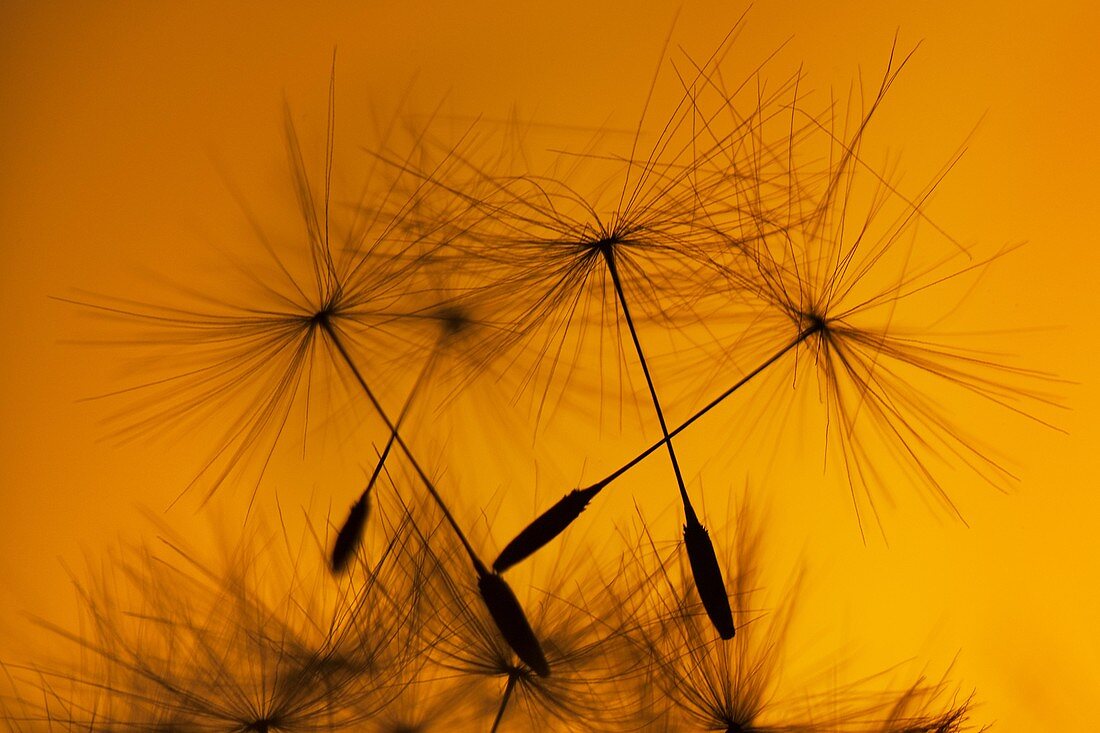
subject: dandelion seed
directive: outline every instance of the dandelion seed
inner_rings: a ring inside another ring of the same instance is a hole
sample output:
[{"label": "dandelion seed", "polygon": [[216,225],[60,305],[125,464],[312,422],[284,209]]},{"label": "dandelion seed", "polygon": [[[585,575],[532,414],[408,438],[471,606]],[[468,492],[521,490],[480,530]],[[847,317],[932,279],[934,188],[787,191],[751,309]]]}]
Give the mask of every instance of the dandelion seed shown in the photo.
[{"label": "dandelion seed", "polygon": [[503,579],[496,573],[480,573],[478,580],[478,589],[496,625],[506,640],[519,657],[540,676],[545,677],[550,675],[550,667],[514,593]]},{"label": "dandelion seed", "polygon": [[[936,384],[990,407],[1032,417],[1031,410],[1054,403],[1037,388],[1050,376],[1000,363],[992,354],[953,346],[936,332],[935,318],[917,309],[931,305],[942,310],[951,297],[950,285],[977,275],[1004,253],[978,259],[928,219],[923,208],[957,157],[920,193],[907,198],[860,157],[864,135],[912,53],[897,61],[896,40],[881,80],[850,134],[835,131],[836,121],[808,115],[829,148],[828,164],[822,176],[794,167],[786,174],[809,214],[789,223],[781,233],[765,233],[738,244],[738,251],[750,264],[751,278],[738,277],[735,286],[741,294],[752,289],[764,307],[748,334],[738,336],[742,354],[749,353],[754,342],[775,349],[770,334],[787,332],[794,339],[749,374],[748,379],[772,368],[789,351],[797,358],[784,360],[786,375],[799,385],[803,369],[816,376],[826,414],[826,449],[838,451],[858,516],[863,500],[878,515],[871,489],[884,482],[879,464],[892,459],[912,484],[925,488],[954,513],[958,513],[931,464],[970,471],[995,486],[1002,486],[1011,473],[968,435],[933,397]],[[903,240],[922,222],[946,240],[946,254],[921,240],[906,248]],[[864,215],[856,213],[862,187],[871,188]],[[738,390],[747,377],[707,405],[705,412]],[[902,325],[907,318],[920,318],[920,331]],[[757,426],[763,423],[744,415],[741,424]]]},{"label": "dandelion seed", "polygon": [[824,723],[818,729],[797,724],[800,705],[787,706],[776,700],[776,677],[782,663],[782,645],[788,631],[796,588],[792,588],[785,597],[782,608],[763,619],[749,606],[756,591],[755,567],[761,552],[761,518],[743,505],[728,565],[733,571],[730,578],[740,592],[732,594],[734,616],[742,636],[734,646],[715,642],[703,625],[700,602],[683,593],[680,585],[687,581],[682,555],[662,556],[644,524],[639,545],[634,551],[634,570],[641,575],[626,579],[629,584],[644,583],[651,602],[641,616],[644,620],[632,628],[632,638],[651,666],[648,683],[656,685],[660,695],[652,703],[667,713],[671,723],[684,722],[705,730],[762,731],[828,730]]},{"label": "dandelion seed", "polygon": [[434,483],[414,457],[411,450],[401,437],[395,425],[386,415],[374,394],[363,378],[339,336],[326,320],[322,326],[326,331],[331,342],[373,406],[385,423],[397,445],[402,449],[410,465],[439,508],[473,566],[477,576],[479,592],[500,632],[524,662],[544,676],[550,673],[540,646],[532,631],[523,611],[507,583],[498,575],[489,571],[481,560],[435,487]]},{"label": "dandelion seed", "polygon": [[[257,225],[257,232],[289,291],[281,294],[273,285],[261,285],[279,305],[271,312],[247,310],[227,316],[155,315],[132,310],[119,314],[151,321],[167,328],[182,329],[190,338],[213,339],[219,358],[201,368],[169,379],[167,385],[194,378],[198,383],[197,394],[182,400],[181,411],[205,410],[246,386],[259,386],[260,409],[237,419],[220,448],[200,474],[222,460],[223,466],[206,498],[239,468],[242,461],[264,440],[261,475],[282,436],[296,402],[305,401],[304,416],[308,425],[310,389],[315,369],[334,368],[336,379],[349,380],[353,390],[366,399],[457,536],[486,591],[482,596],[502,624],[502,633],[522,646],[522,656],[539,669],[546,669],[536,640],[523,632],[529,627],[518,605],[504,602],[504,580],[492,577],[468,540],[432,481],[386,411],[360,365],[365,360],[357,358],[356,335],[378,338],[374,326],[393,322],[396,279],[411,276],[397,268],[398,258],[391,257],[380,267],[371,255],[393,246],[388,239],[397,229],[391,222],[367,245],[367,228],[355,219],[348,230],[357,234],[339,251],[330,215],[332,204],[331,184],[334,152],[335,73],[330,80],[323,195],[316,200],[288,109],[285,120],[295,195],[306,231],[305,248],[309,275],[296,277],[273,250]],[[423,240],[397,245],[399,255],[414,256],[431,245]],[[413,201],[401,205],[397,218],[411,214]],[[334,554],[332,567],[340,564]]]},{"label": "dandelion seed", "polygon": [[735,635],[735,629],[727,593],[713,545],[705,528],[694,517],[690,517],[684,527],[684,541],[693,577],[705,609],[721,638],[730,639]]},{"label": "dandelion seed", "polygon": [[[198,308],[149,305],[102,297],[76,303],[85,309],[125,323],[149,328],[132,341],[146,351],[162,345],[170,356],[166,374],[104,397],[133,399],[135,406],[116,417],[127,422],[120,434],[128,438],[177,425],[226,425],[212,453],[186,489],[206,484],[205,502],[223,485],[240,482],[256,491],[279,446],[297,428],[307,435],[323,394],[334,407],[347,398],[339,376],[329,369],[332,351],[321,323],[334,324],[368,363],[401,356],[400,335],[389,328],[409,278],[409,265],[428,244],[403,241],[393,235],[393,222],[362,221],[358,215],[331,221],[333,161],[333,96],[330,88],[329,128],[322,198],[319,202],[310,183],[296,131],[287,108],[285,126],[295,202],[304,230],[273,235],[251,213],[248,217],[265,258],[238,267],[241,279],[231,299],[220,303],[213,293],[192,296],[201,304]],[[283,241],[297,241],[299,247],[282,249]]]},{"label": "dandelion seed", "polygon": [[[167,557],[141,548],[111,560],[111,569],[91,588],[80,588],[89,624],[78,634],[44,623],[45,627],[76,646],[85,664],[75,670],[69,665],[42,665],[30,668],[39,676],[43,691],[55,690],[54,681],[71,683],[72,691],[57,701],[74,729],[175,731],[184,730],[251,731],[299,731],[355,729],[389,704],[398,693],[415,657],[403,645],[398,629],[405,618],[390,608],[378,585],[351,609],[342,597],[328,598],[317,595],[317,585],[300,574],[300,558],[293,554],[281,562],[269,552],[274,543],[260,540],[247,528],[224,568],[206,566],[169,534]],[[340,653],[346,636],[355,631],[353,610],[364,607],[373,610],[371,633],[357,638],[354,656]],[[55,710],[46,709],[38,722],[58,721]]]},{"label": "dandelion seed", "polygon": [[[795,366],[815,368],[824,387],[830,445],[837,445],[856,508],[863,497],[874,505],[869,486],[878,480],[876,452],[865,443],[874,434],[912,482],[929,489],[956,514],[957,510],[927,463],[931,457],[959,464],[998,486],[1011,474],[963,433],[931,398],[911,388],[908,382],[930,376],[990,404],[1030,416],[1020,402],[1032,405],[1055,404],[1034,386],[1051,378],[1038,372],[999,364],[987,354],[933,343],[929,333],[902,334],[894,323],[900,303],[911,296],[927,294],[984,268],[992,260],[970,261],[962,267],[953,266],[962,250],[952,242],[951,256],[924,269],[897,277],[884,289],[867,291],[871,276],[898,256],[887,256],[923,216],[921,205],[936,187],[938,179],[913,201],[904,198],[877,174],[868,174],[882,184],[865,220],[858,220],[849,210],[853,178],[870,168],[858,155],[864,133],[903,66],[891,56],[878,91],[850,139],[837,139],[822,122],[810,120],[840,151],[826,172],[824,189],[815,193],[796,170],[788,170],[789,210],[808,209],[809,215],[794,216],[777,228],[772,217],[745,218],[760,227],[756,235],[729,236],[730,249],[740,259],[729,266],[731,308],[742,305],[748,296],[763,304],[737,339],[741,362],[756,344],[767,344],[766,350],[753,368],[646,449],[601,480],[571,494],[542,515],[502,552],[499,569],[510,567],[555,538],[600,491],[762,375],[774,371],[792,355],[806,354]],[[903,209],[877,241],[872,238],[873,224],[890,197]],[[792,331],[791,339],[776,350],[773,334]],[[877,314],[886,326],[863,325]],[[760,422],[746,417],[741,424],[755,426]]]},{"label": "dandelion seed", "polygon": [[[812,324],[793,341],[767,359],[751,372],[699,410],[677,427],[669,431],[667,437],[657,441],[606,477],[586,488],[574,490],[530,524],[503,549],[494,566],[501,572],[523,560],[554,539],[575,520],[593,498],[614,481],[664,446],[672,438],[677,436],[723,402],[752,379],[799,345],[814,333]],[[690,517],[687,524],[692,524]]]},{"label": "dandelion seed", "polygon": [[[740,636],[736,644],[715,643],[704,624],[701,603],[681,591],[688,571],[679,547],[668,553],[655,543],[643,519],[628,572],[614,585],[627,594],[647,599],[641,608],[630,602],[622,613],[634,619],[626,634],[644,657],[647,673],[639,682],[654,689],[648,701],[651,717],[675,730],[754,731],[759,733],[847,731],[943,732],[962,730],[970,700],[950,699],[945,682],[929,685],[922,678],[901,693],[882,695],[869,691],[866,679],[842,685],[831,679],[829,690],[814,691],[809,679],[795,682],[796,695],[785,693],[779,677],[792,666],[784,647],[793,627],[802,577],[798,572],[784,591],[777,608],[766,612],[754,606],[762,593],[760,563],[765,547],[765,524],[762,513],[740,499],[735,540],[726,550],[731,575],[733,612]],[[639,595],[635,586],[646,588]]]},{"label": "dandelion seed", "polygon": [[485,698],[486,717],[499,727],[522,710],[534,730],[573,730],[579,725],[591,730],[618,730],[634,708],[626,699],[619,683],[631,677],[635,663],[619,625],[611,620],[614,616],[605,578],[589,562],[563,561],[548,577],[530,603],[532,626],[543,647],[552,675],[544,676],[496,631],[492,606],[483,607],[476,598],[506,592],[505,604],[516,602],[510,589],[473,587],[465,581],[457,563],[457,548],[431,530],[441,519],[422,515],[413,525],[423,536],[420,545],[432,559],[423,582],[426,606],[429,610],[422,630],[430,658],[469,699],[476,694]]},{"label": "dandelion seed", "polygon": [[[448,246],[466,252],[498,275],[494,288],[514,290],[531,301],[522,307],[517,327],[530,337],[542,329],[548,340],[538,351],[551,356],[561,354],[574,329],[583,325],[583,314],[598,312],[601,325],[614,329],[617,350],[623,348],[621,330],[627,332],[661,430],[687,521],[685,532],[701,585],[706,586],[707,609],[725,639],[733,636],[733,625],[724,595],[722,577],[707,535],[691,503],[635,316],[638,305],[645,305],[657,322],[667,322],[676,308],[690,312],[690,304],[722,269],[714,259],[726,250],[727,239],[721,232],[720,217],[736,218],[725,198],[727,182],[724,174],[702,175],[707,160],[726,156],[729,139],[745,131],[737,128],[700,152],[694,136],[684,143],[678,139],[700,116],[702,125],[709,126],[717,114],[702,115],[692,88],[728,47],[725,41],[693,80],[682,81],[686,91],[644,162],[635,161],[641,126],[629,156],[617,163],[622,184],[609,215],[600,215],[598,200],[589,200],[567,184],[548,176],[495,177],[470,163],[472,177],[487,194],[480,198],[470,193],[475,187],[423,178],[469,204],[473,223],[458,232]],[[573,521],[600,489],[595,487],[570,494],[523,531],[493,563],[500,573],[540,548]],[[558,368],[555,356],[546,368],[551,374]]]},{"label": "dandelion seed", "polygon": [[602,486],[596,486],[583,489],[575,489],[529,524],[512,540],[504,548],[493,563],[494,570],[501,573],[525,559],[559,535],[583,512],[589,503],[599,492]]},{"label": "dandelion seed", "polygon": [[[385,467],[400,431],[421,396],[442,370],[448,367],[457,367],[456,371],[466,366],[484,368],[488,357],[480,353],[478,339],[488,333],[497,334],[500,330],[491,324],[475,320],[472,314],[472,300],[462,294],[454,297],[449,289],[433,288],[427,293],[432,299],[430,305],[411,307],[405,315],[395,316],[395,322],[428,323],[436,333],[419,372],[407,396],[390,434],[363,491],[338,532],[333,547],[330,564],[334,573],[340,574],[346,566],[347,560],[356,550],[361,539],[371,492]],[[451,382],[462,381],[462,375],[451,375]]]},{"label": "dandelion seed", "polygon": [[[359,546],[370,509],[370,492],[375,476],[372,474],[372,481],[352,507],[347,518],[341,526],[333,545],[330,564],[333,572],[339,574],[345,569],[351,557]],[[380,457],[378,467],[383,465]]]}]

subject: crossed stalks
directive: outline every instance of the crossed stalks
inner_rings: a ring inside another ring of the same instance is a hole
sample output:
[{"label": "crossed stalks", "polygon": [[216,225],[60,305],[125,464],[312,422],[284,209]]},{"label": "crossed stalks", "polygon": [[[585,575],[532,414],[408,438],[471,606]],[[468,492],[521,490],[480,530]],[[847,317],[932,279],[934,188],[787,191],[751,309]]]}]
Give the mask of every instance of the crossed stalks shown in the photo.
[{"label": "crossed stalks", "polygon": [[[647,162],[635,163],[633,149],[626,161],[626,177],[612,224],[604,225],[592,204],[561,182],[562,198],[584,210],[584,222],[559,214],[545,180],[534,177],[517,179],[534,186],[536,196],[526,198],[512,188],[516,180],[494,180],[475,168],[475,181],[490,188],[484,200],[400,161],[396,167],[419,178],[417,191],[434,190],[457,195],[475,222],[455,237],[469,241],[498,224],[506,233],[496,243],[518,243],[547,252],[544,261],[559,264],[548,277],[564,276],[535,308],[548,310],[572,297],[580,298],[593,279],[606,275],[614,292],[614,308],[627,328],[660,429],[660,438],[599,481],[571,491],[535,519],[504,547],[490,566],[482,560],[403,435],[407,417],[452,336],[464,329],[462,315],[439,314],[441,329],[394,420],[384,408],[355,355],[353,334],[342,327],[361,317],[360,300],[369,299],[358,279],[369,266],[365,255],[346,269],[336,265],[329,220],[332,153],[332,89],[323,205],[319,216],[291,127],[289,143],[294,179],[308,234],[313,286],[301,285],[280,262],[281,271],[294,283],[294,294],[281,302],[283,310],[240,318],[227,333],[265,333],[267,348],[282,347],[292,356],[277,385],[280,390],[243,434],[246,443],[270,423],[281,426],[279,412],[310,368],[318,351],[327,350],[340,371],[345,371],[385,425],[388,437],[366,486],[336,536],[329,561],[333,572],[343,572],[361,542],[372,491],[395,448],[402,454],[442,514],[474,570],[478,592],[497,631],[526,668],[543,678],[551,671],[539,640],[503,574],[562,534],[603,490],[655,452],[667,451],[685,514],[684,545],[697,592],[712,626],[724,641],[737,632],[722,572],[712,542],[689,497],[673,440],[787,355],[816,340],[825,369],[844,370],[876,419],[901,418],[893,429],[903,444],[902,453],[915,454],[904,438],[904,401],[894,401],[886,388],[879,360],[891,359],[933,373],[942,354],[892,340],[887,331],[861,330],[847,323],[850,315],[895,301],[925,286],[908,279],[848,308],[838,305],[921,210],[917,201],[897,228],[866,257],[870,265],[852,265],[867,248],[861,231],[852,245],[838,235],[831,250],[813,264],[820,272],[800,270],[814,255],[796,253],[781,263],[729,235],[721,218],[742,213],[721,198],[734,171],[704,172],[705,166],[721,162],[727,140],[719,136],[685,166],[671,141],[679,123],[668,123]],[[669,426],[640,336],[629,276],[641,271],[634,257],[680,255],[697,267],[712,267],[700,238],[749,258],[760,278],[750,291],[795,325],[793,337],[678,425]],[[846,212],[845,184],[852,168],[862,165],[857,146],[868,121],[900,68],[890,66],[876,100],[830,175],[825,194],[809,218],[811,239],[830,227],[829,211],[840,199],[841,219]],[[788,234],[794,224],[776,225],[753,210],[754,240]],[[996,389],[963,371],[945,372],[950,380],[986,397]],[[509,674],[493,728],[499,725],[522,669],[517,665]],[[706,63],[684,87],[715,84]],[[501,284],[506,288],[541,276],[527,273]],[[395,319],[409,314],[383,309],[375,314]],[[866,367],[852,351],[874,352]],[[683,103],[693,116],[695,97],[686,93]],[[710,134],[715,117],[711,114],[701,117]],[[215,329],[225,325],[214,320],[197,324]],[[691,185],[681,185],[686,170],[693,174]],[[409,215],[405,206],[396,218]],[[931,280],[932,285],[954,276]]]}]

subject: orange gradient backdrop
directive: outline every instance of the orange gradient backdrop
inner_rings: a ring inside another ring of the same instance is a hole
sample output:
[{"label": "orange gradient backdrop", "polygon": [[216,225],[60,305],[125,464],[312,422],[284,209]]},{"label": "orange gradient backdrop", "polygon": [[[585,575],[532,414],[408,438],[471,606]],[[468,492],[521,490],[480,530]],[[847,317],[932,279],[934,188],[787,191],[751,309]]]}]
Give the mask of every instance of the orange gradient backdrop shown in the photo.
[{"label": "orange gradient backdrop", "polygon": [[[653,74],[660,68],[667,103],[671,68],[661,55],[666,35],[697,59],[710,53],[745,9],[729,3],[569,3],[527,10],[510,3],[325,3],[321,8],[265,3],[4,3],[0,13],[0,415],[0,660],[24,659],[36,641],[26,613],[70,624],[76,607],[69,577],[113,542],[150,533],[139,507],[149,508],[201,544],[213,513],[241,513],[248,491],[224,491],[204,510],[192,495],[168,509],[209,447],[197,432],[175,446],[141,441],[120,445],[109,439],[108,404],[77,401],[131,383],[139,372],[112,350],[72,342],[95,340],[97,323],[49,296],[74,297],[81,291],[153,299],[165,279],[201,286],[216,274],[217,249],[238,246],[248,232],[226,182],[259,206],[286,178],[280,105],[287,98],[310,156],[320,150],[332,49],[337,47],[337,132],[349,154],[372,139],[372,118],[391,115],[406,94],[412,111],[441,110],[442,126],[518,117],[572,128],[630,130],[638,121]],[[877,116],[866,156],[876,161],[899,155],[902,189],[918,191],[965,141],[968,149],[928,207],[933,220],[963,243],[1027,245],[998,262],[967,303],[967,323],[1012,332],[996,343],[1017,363],[1055,373],[1069,382],[1052,387],[1069,410],[1041,412],[1066,434],[1013,420],[984,420],[974,431],[1006,458],[1021,480],[1008,496],[964,480],[945,480],[969,524],[931,514],[911,496],[884,510],[885,536],[859,537],[848,496],[839,486],[770,485],[764,475],[731,459],[729,484],[707,483],[708,496],[760,485],[771,506],[769,544],[808,562],[798,648],[854,677],[897,665],[935,677],[946,671],[980,702],[974,716],[1006,732],[1100,728],[1100,603],[1098,426],[1097,201],[1100,16],[1091,3],[837,2],[763,2],[752,8],[725,67],[744,74],[778,48],[764,73],[779,82],[802,65],[806,93],[846,98],[859,75],[869,90],[878,84],[896,32],[901,50],[922,44]],[[483,496],[462,496],[468,518],[483,501],[500,511],[498,546],[539,506],[578,479],[574,465],[550,466],[544,457],[537,492],[511,493],[506,479],[491,473]],[[341,514],[353,493],[333,491],[324,474],[304,472],[260,488],[257,510],[305,506]],[[651,516],[673,516],[671,492],[654,468],[593,516],[611,522],[639,501]],[[698,455],[717,445],[701,434],[687,447]],[[719,527],[725,502],[707,498]]]}]

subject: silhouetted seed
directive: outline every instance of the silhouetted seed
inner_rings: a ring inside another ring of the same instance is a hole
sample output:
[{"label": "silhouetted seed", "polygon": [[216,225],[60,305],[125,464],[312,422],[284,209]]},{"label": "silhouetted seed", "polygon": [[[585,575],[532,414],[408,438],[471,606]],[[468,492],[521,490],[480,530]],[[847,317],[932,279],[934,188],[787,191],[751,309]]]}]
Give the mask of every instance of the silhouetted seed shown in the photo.
[{"label": "silhouetted seed", "polygon": [[477,574],[479,592],[502,636],[524,663],[540,676],[549,676],[550,669],[540,645],[532,630],[516,597],[500,575],[488,571],[440,495],[434,483],[415,458],[413,452],[400,436],[396,424],[388,417],[379,401],[363,377],[338,333],[331,325],[327,323],[323,325],[332,344],[390,431],[392,441],[401,448],[413,469],[461,543]]},{"label": "silhouetted seed", "polygon": [[339,574],[343,572],[360,544],[370,509],[370,486],[352,506],[346,519],[336,536],[331,555],[331,569],[334,574]]},{"label": "silhouetted seed", "polygon": [[550,668],[540,645],[515,595],[504,579],[500,575],[483,571],[478,573],[478,590],[495,623],[505,640],[521,660],[537,674],[542,677],[550,676]]},{"label": "silhouetted seed", "polygon": [[[378,456],[378,460],[368,482],[359,499],[352,507],[347,518],[338,533],[333,548],[331,559],[331,568],[334,574],[339,574],[345,569],[348,562],[360,544],[370,509],[369,496],[384,468],[388,456],[395,442],[396,431],[390,437],[382,453]],[[404,418],[404,410],[398,421]]]},{"label": "silhouetted seed", "polygon": [[501,573],[525,559],[551,541],[567,528],[582,512],[603,487],[601,483],[585,489],[575,489],[538,517],[520,532],[502,551],[493,564],[494,571]]},{"label": "silhouetted seed", "polygon": [[731,639],[736,634],[728,597],[726,593],[722,575],[708,531],[694,518],[690,516],[684,526],[684,538],[690,565],[697,589],[708,616],[722,639]]}]

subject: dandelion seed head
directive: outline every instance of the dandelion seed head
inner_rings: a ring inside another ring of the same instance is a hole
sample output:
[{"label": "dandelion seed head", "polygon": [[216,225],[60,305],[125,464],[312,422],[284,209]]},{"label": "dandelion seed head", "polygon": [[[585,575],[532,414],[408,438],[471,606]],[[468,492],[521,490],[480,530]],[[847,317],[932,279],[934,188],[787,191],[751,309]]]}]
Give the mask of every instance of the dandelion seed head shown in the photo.
[{"label": "dandelion seed head", "polygon": [[277,718],[267,718],[265,717],[249,723],[245,726],[243,730],[250,733],[268,733],[272,731],[278,731],[282,726],[282,722]]},{"label": "dandelion seed head", "polygon": [[[1000,472],[959,435],[906,379],[906,369],[937,376],[982,396],[1004,397],[1004,390],[980,374],[984,361],[900,335],[893,308],[917,289],[936,285],[939,271],[906,269],[889,286],[866,295],[863,289],[912,222],[923,217],[920,202],[904,200],[906,214],[877,241],[866,233],[880,210],[878,198],[864,221],[849,213],[848,181],[859,166],[858,142],[829,137],[845,154],[819,178],[803,180],[790,170],[787,198],[773,208],[763,169],[734,170],[732,149],[753,143],[757,130],[721,127],[699,104],[696,85],[720,92],[719,109],[733,108],[716,67],[707,61],[694,78],[679,76],[685,94],[649,153],[638,153],[642,124],[628,156],[577,155],[615,168],[610,188],[582,192],[563,172],[497,172],[452,150],[442,169],[401,168],[417,185],[391,221],[364,223],[357,218],[392,209],[397,183],[377,206],[357,205],[352,223],[330,222],[331,126],[322,200],[313,194],[289,116],[287,134],[294,188],[307,237],[298,237],[300,270],[286,264],[257,226],[277,277],[270,283],[245,270],[269,301],[208,311],[132,309],[123,313],[175,332],[168,346],[199,345],[198,366],[151,384],[154,403],[163,385],[192,384],[167,407],[169,415],[202,418],[244,384],[252,405],[231,422],[209,465],[215,484],[236,483],[238,465],[255,453],[264,466],[289,427],[309,428],[311,405],[332,406],[335,391],[317,397],[315,389],[352,383],[346,369],[325,382],[318,376],[342,358],[379,414],[383,410],[349,352],[404,374],[415,361],[432,380],[462,385],[503,352],[529,347],[536,357],[518,381],[534,390],[540,415],[555,381],[578,403],[623,411],[635,356],[644,373],[691,525],[705,541],[727,617],[730,604],[707,532],[694,516],[647,361],[627,301],[641,325],[674,340],[709,329],[696,308],[719,280],[732,283],[719,293],[741,317],[752,301],[753,340],[797,329],[794,354],[808,350],[854,491],[881,479],[857,426],[870,422],[901,464],[943,495],[922,454],[936,428],[947,435],[933,449]],[[489,699],[504,684],[497,722],[509,701],[542,727],[552,720],[573,728],[618,715],[622,701],[663,696],[657,716],[731,732],[812,730],[813,724],[787,724],[805,711],[776,692],[793,592],[770,615],[747,605],[755,586],[750,518],[739,526],[733,603],[742,638],[723,644],[704,620],[714,614],[702,583],[690,584],[684,571],[701,565],[690,541],[667,556],[657,552],[619,577],[555,577],[526,594],[537,607],[530,620],[500,572],[489,573],[408,448],[398,441],[459,538],[436,531],[440,517],[401,505],[400,521],[383,524],[383,538],[344,558],[337,610],[291,593],[279,602],[255,590],[246,571],[230,578],[203,571],[201,581],[174,592],[143,571],[149,607],[125,617],[112,606],[91,606],[94,632],[67,637],[112,673],[107,685],[90,678],[77,683],[115,694],[147,730],[167,726],[268,733],[368,724],[396,732],[426,729],[431,705],[387,713],[388,705],[423,683]],[[590,346],[614,339],[619,399],[591,399],[573,387],[573,375],[587,367]],[[946,733],[962,730],[967,708],[912,710],[905,695],[882,728],[893,733]],[[590,498],[577,491],[567,507],[575,517]],[[145,637],[171,641],[168,652],[149,649]],[[635,684],[653,689],[620,695],[611,688]],[[742,176],[758,188],[746,206]],[[434,380],[439,364],[464,366]],[[94,704],[73,705],[95,723]],[[624,323],[636,348],[622,351]],[[469,265],[468,276],[439,272]],[[749,116],[770,114],[764,100]],[[769,209],[791,207],[784,221]],[[898,193],[883,180],[884,199]],[[395,439],[399,428],[382,414]],[[854,237],[849,222],[865,225]]]},{"label": "dandelion seed head", "polygon": [[439,323],[443,334],[445,338],[455,338],[463,334],[474,326],[475,322],[471,313],[456,304],[446,304],[439,309],[435,316]]},{"label": "dandelion seed head", "polygon": [[324,329],[331,327],[331,321],[335,314],[335,307],[331,304],[329,304],[310,315],[309,320],[311,327]]}]

